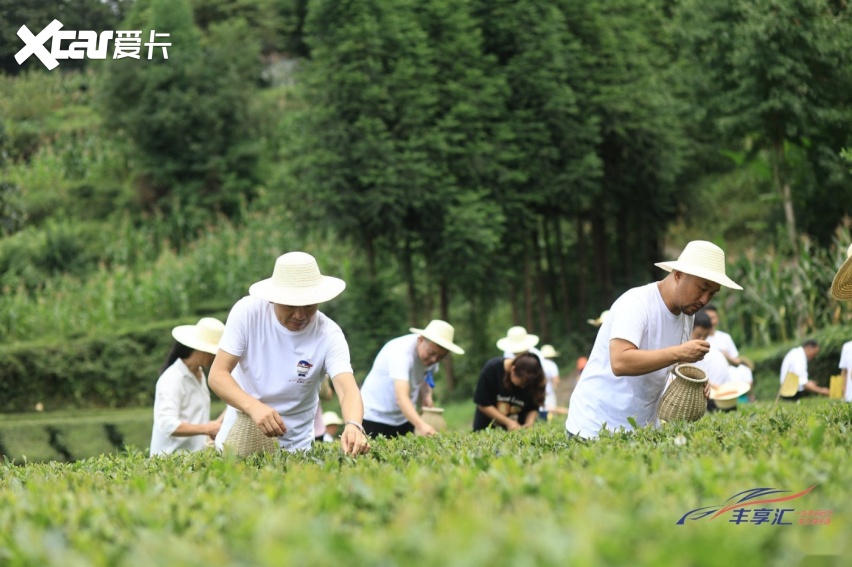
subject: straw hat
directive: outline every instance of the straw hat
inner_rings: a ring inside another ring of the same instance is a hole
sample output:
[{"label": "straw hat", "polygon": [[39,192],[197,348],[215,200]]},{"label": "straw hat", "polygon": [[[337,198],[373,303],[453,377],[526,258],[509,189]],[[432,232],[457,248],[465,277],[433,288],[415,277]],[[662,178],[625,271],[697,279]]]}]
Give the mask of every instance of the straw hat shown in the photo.
[{"label": "straw hat", "polygon": [[714,401],[717,407],[721,409],[727,409],[736,406],[738,398],[743,394],[749,391],[752,387],[749,383],[741,381],[737,381],[724,384],[718,388],[711,389],[710,399]]},{"label": "straw hat", "polygon": [[417,334],[442,347],[456,354],[464,354],[464,350],[460,347],[453,343],[454,337],[454,330],[453,326],[446,322],[441,320],[432,320],[425,329],[409,328],[410,332]]},{"label": "straw hat", "polygon": [[279,257],[276,261],[272,277],[253,284],[249,289],[249,294],[274,303],[292,306],[302,306],[318,304],[332,299],[341,293],[346,285],[342,279],[321,275],[316,260],[312,255],[302,252],[290,252]]},{"label": "straw hat", "polygon": [[502,351],[514,354],[520,353],[528,351],[537,345],[539,341],[538,335],[528,334],[525,328],[521,326],[513,326],[507,332],[507,336],[498,340],[496,344],[498,349]]},{"label": "straw hat", "polygon": [[714,244],[707,241],[698,240],[689,242],[677,260],[673,261],[656,263],[655,265],[669,272],[676,270],[688,274],[706,279],[735,290],[742,290],[741,286],[732,281],[725,273],[725,255],[723,250]]},{"label": "straw hat", "polygon": [[587,322],[592,325],[597,327],[601,326],[609,315],[610,311],[608,310],[604,310],[597,319],[587,319]]},{"label": "straw hat", "polygon": [[322,414],[323,424],[327,427],[330,425],[342,425],[343,422],[336,412],[332,411],[327,411]]},{"label": "straw hat", "polygon": [[852,299],[852,244],[847,250],[847,258],[839,269],[834,278],[830,289],[832,297],[841,300],[848,300]]},{"label": "straw hat", "polygon": [[546,358],[551,358],[558,357],[559,354],[552,345],[546,344],[541,347],[541,355]]},{"label": "straw hat", "polygon": [[173,328],[172,335],[176,341],[184,345],[197,350],[212,354],[216,354],[218,350],[218,344],[221,338],[225,328],[224,324],[216,318],[205,317],[201,319],[194,325],[184,325]]}]

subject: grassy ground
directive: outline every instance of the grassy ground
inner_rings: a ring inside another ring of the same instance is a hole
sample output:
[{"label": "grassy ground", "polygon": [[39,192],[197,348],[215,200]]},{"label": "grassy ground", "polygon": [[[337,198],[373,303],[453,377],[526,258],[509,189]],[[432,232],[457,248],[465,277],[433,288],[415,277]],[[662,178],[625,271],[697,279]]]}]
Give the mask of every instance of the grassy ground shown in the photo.
[{"label": "grassy ground", "polygon": [[[694,424],[669,424],[664,429],[606,436],[591,444],[566,439],[559,421],[540,423],[536,429],[518,432],[449,432],[437,438],[377,439],[370,455],[356,459],[344,457],[335,444],[320,444],[306,453],[266,455],[235,459],[208,452],[151,459],[142,453],[103,456],[67,464],[50,463],[0,467],[0,564],[5,566],[102,565],[116,566],[323,565],[691,565],[844,565],[852,552],[852,536],[848,436],[852,427],[852,405],[816,400],[798,404],[752,404],[733,414],[711,414]],[[677,522],[693,509],[722,506],[733,495],[757,487],[776,488],[786,498],[814,487],[806,495],[783,502],[740,505],[717,516]],[[812,510],[829,522],[813,524]],[[783,508],[782,525],[771,523]],[[754,522],[763,510],[766,522]]]}]

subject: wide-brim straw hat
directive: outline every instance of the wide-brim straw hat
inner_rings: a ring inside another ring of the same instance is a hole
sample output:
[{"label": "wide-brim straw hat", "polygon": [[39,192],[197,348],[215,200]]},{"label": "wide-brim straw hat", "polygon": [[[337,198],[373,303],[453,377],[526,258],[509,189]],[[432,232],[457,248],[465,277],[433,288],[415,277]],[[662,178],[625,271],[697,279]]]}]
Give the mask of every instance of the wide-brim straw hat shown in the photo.
[{"label": "wide-brim straw hat", "polygon": [[542,346],[540,351],[542,356],[546,358],[553,358],[559,356],[559,352],[557,352],[553,346],[549,344],[546,344]]},{"label": "wide-brim straw hat", "polygon": [[183,325],[173,328],[172,333],[173,338],[178,342],[193,349],[215,355],[218,350],[218,344],[224,332],[225,326],[222,322],[214,318],[206,317],[201,319],[194,325]]},{"label": "wide-brim straw hat", "polygon": [[338,278],[327,276],[321,274],[315,258],[311,255],[303,252],[290,252],[279,257],[276,261],[272,277],[253,284],[249,289],[249,295],[275,303],[290,306],[303,306],[312,305],[328,301],[339,295],[345,289],[346,283]]},{"label": "wide-brim straw hat", "polygon": [[752,388],[748,382],[738,381],[724,384],[718,388],[711,389],[710,399],[713,400],[716,406],[721,409],[727,409],[737,405],[737,399],[742,395],[748,392]]},{"label": "wide-brim straw hat", "polygon": [[656,263],[655,265],[669,272],[675,270],[712,281],[726,287],[737,290],[743,289],[725,274],[725,255],[723,250],[711,242],[699,240],[689,242],[677,260],[673,261]]},{"label": "wide-brim straw hat", "polygon": [[526,352],[535,347],[539,341],[538,335],[529,334],[523,326],[513,326],[507,332],[506,337],[499,339],[496,344],[497,348],[505,352],[516,354]]},{"label": "wide-brim straw hat", "polygon": [[833,279],[830,291],[833,298],[841,300],[848,300],[852,299],[852,244],[847,250],[847,258],[841,266]]},{"label": "wide-brim straw hat", "polygon": [[327,427],[330,425],[343,425],[343,422],[336,412],[332,411],[325,411],[322,415],[323,424]]},{"label": "wide-brim straw hat", "polygon": [[456,354],[460,355],[464,354],[464,350],[453,342],[454,338],[454,330],[453,326],[446,322],[441,320],[432,320],[425,329],[409,328],[410,332],[417,334],[445,349]]},{"label": "wide-brim straw hat", "polygon": [[597,327],[601,326],[609,315],[610,311],[608,310],[604,310],[597,319],[587,319],[587,323]]}]

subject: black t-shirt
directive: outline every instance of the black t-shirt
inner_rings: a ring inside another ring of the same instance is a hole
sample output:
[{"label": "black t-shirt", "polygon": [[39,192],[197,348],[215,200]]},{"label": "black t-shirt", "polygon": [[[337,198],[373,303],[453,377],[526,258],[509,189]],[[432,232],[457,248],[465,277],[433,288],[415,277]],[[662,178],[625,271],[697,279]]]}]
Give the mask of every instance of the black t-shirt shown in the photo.
[{"label": "black t-shirt", "polygon": [[[489,360],[482,368],[473,401],[479,406],[494,406],[504,415],[523,424],[530,411],[537,412],[538,408],[530,393],[514,387],[506,388],[504,384],[505,370],[503,357],[499,357]],[[485,429],[492,425],[493,420],[480,411],[478,406],[474,415],[473,431]],[[494,422],[494,426],[504,427]]]}]

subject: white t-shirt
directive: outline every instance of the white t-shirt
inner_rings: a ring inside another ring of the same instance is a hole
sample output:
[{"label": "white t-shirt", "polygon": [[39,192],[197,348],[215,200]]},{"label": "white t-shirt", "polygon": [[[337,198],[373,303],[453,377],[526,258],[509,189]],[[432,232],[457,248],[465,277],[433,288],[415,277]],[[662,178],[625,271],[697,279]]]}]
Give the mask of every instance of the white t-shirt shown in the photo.
[{"label": "white t-shirt", "polygon": [[[265,300],[249,296],[237,301],[229,315],[218,348],[241,359],[231,374],[245,392],[273,408],[282,416],[287,432],[279,438],[280,447],[289,450],[307,449],[314,438],[314,422],[319,402],[319,390],[325,373],[333,378],[342,373],[352,373],[348,344],[339,326],[319,310],[306,328],[297,332],[287,330],[275,317],[273,305]],[[220,451],[236,418],[236,410],[229,406],[226,411],[222,427],[216,438],[216,446]]]},{"label": "white t-shirt", "polygon": [[711,347],[714,347],[727,354],[730,358],[735,359],[739,356],[738,350],[731,336],[727,333],[722,331],[716,330],[713,334],[708,336],[706,340],[710,343]]},{"label": "white t-shirt", "polygon": [[732,376],[730,371],[731,367],[721,350],[712,345],[709,351],[702,360],[693,363],[706,372],[712,387],[717,388],[732,380]]},{"label": "white t-shirt", "polygon": [[798,391],[803,391],[805,385],[808,381],[808,365],[807,356],[802,346],[791,349],[785,356],[782,362],[780,373],[780,383],[783,384],[785,376],[791,372],[795,374],[799,377],[799,384]]},{"label": "white t-shirt", "polygon": [[633,417],[640,427],[655,423],[658,404],[666,383],[668,367],[644,375],[616,377],[612,371],[610,357],[610,340],[617,338],[627,340],[642,350],[656,350],[681,344],[689,338],[694,316],[684,314],[674,315],[666,307],[656,282],[626,291],[613,305],[608,316],[600,328],[590,356],[571,398],[566,427],[568,432],[586,438],[595,438],[603,425],[610,430],[633,430],[627,417]]},{"label": "white t-shirt", "polygon": [[182,436],[176,437],[172,435],[182,422],[190,424],[202,424],[210,421],[210,397],[206,377],[203,373],[200,381],[187,367],[179,357],[171,366],[164,371],[157,381],[154,405],[154,420],[150,450],[150,455],[169,454],[179,451],[191,452],[205,449],[207,435]]},{"label": "white t-shirt", "polygon": [[428,371],[435,373],[439,367],[437,363],[426,368],[416,353],[418,334],[410,334],[390,340],[379,352],[361,388],[361,392],[364,405],[364,419],[393,426],[400,426],[408,421],[400,409],[396,400],[394,380],[408,381],[411,401],[416,404],[422,384]]},{"label": "white t-shirt", "polygon": [[557,407],[556,393],[554,385],[554,379],[559,379],[559,370],[557,365],[553,360],[541,357],[544,372],[547,380],[546,385],[545,408]]},{"label": "white t-shirt", "polygon": [[839,368],[847,370],[846,384],[845,397],[845,401],[852,401],[852,340],[843,345],[840,358]]}]

